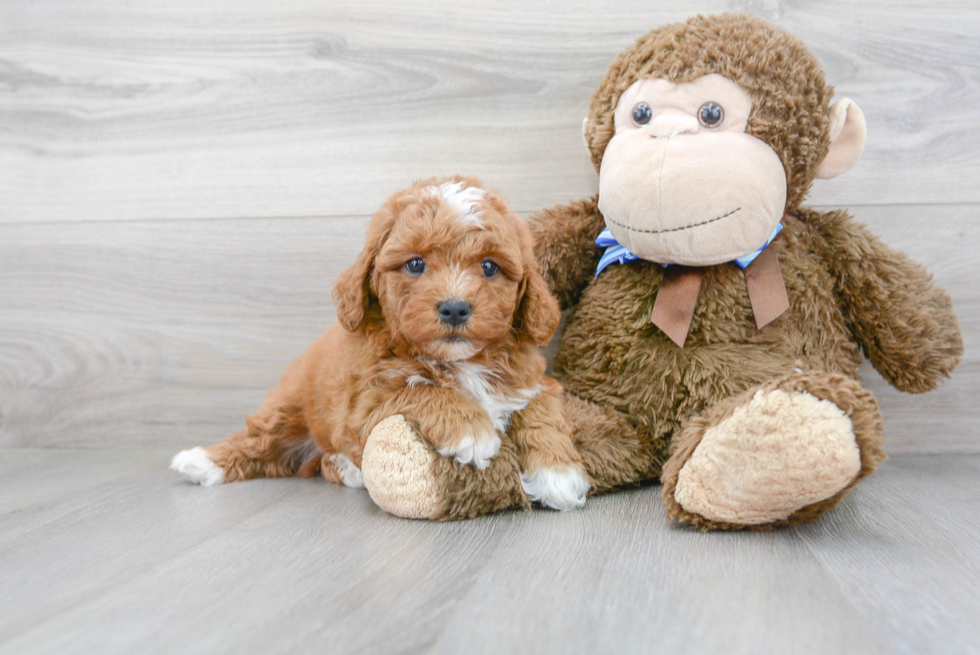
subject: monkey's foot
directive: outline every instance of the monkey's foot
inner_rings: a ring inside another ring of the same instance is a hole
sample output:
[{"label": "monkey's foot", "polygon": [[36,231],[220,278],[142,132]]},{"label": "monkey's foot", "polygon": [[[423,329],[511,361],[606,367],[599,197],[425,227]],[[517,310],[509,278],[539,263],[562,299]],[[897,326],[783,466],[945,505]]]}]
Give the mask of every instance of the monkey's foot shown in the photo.
[{"label": "monkey's foot", "polygon": [[529,507],[529,502],[522,488],[516,452],[511,444],[505,442],[486,469],[460,465],[452,459],[440,455],[401,414],[387,418],[378,424],[371,433],[364,448],[361,470],[364,484],[374,502],[385,511],[404,518],[448,520],[468,518],[515,507]]},{"label": "monkey's foot", "polygon": [[883,437],[880,415],[874,397],[854,380],[840,375],[809,373],[789,376],[718,404],[690,422],[673,442],[671,456],[663,470],[664,495],[670,517],[708,529],[768,528],[776,525],[810,521],[836,505],[857,482],[874,471],[885,457],[880,445]]}]

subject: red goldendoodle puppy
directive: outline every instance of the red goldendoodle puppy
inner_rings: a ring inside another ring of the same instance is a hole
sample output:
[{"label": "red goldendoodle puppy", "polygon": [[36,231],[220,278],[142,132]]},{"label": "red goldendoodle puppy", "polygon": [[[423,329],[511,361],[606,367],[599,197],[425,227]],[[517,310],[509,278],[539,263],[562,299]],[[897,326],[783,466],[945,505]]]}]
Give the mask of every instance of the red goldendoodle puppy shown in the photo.
[{"label": "red goldendoodle puppy", "polygon": [[[443,455],[454,457],[459,464],[485,468],[500,449],[502,435],[513,439],[520,453],[523,485],[530,498],[556,510],[583,506],[589,485],[562,411],[560,384],[544,375],[545,361],[537,347],[546,345],[560,321],[558,307],[537,269],[529,229],[496,194],[481,188],[477,179],[458,177],[423,180],[393,195],[371,219],[364,249],[333,288],[339,323],[328,330],[288,369],[254,417],[247,417],[247,427],[220,444],[178,452],[171,467],[204,486],[257,477],[322,475],[327,480],[353,487],[363,487],[360,465],[363,448],[373,428],[385,418],[399,413],[416,422],[421,432]],[[525,428],[507,433],[514,413],[521,412]]]}]

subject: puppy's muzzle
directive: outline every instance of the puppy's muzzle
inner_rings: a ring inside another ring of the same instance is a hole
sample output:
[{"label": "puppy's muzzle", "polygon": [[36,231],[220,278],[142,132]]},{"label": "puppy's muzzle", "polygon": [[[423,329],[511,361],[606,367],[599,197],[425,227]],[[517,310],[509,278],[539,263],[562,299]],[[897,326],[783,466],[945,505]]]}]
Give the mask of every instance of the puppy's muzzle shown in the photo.
[{"label": "puppy's muzzle", "polygon": [[450,299],[442,302],[438,308],[439,315],[442,321],[450,326],[455,327],[462,325],[468,320],[472,313],[470,304],[464,300],[454,299]]}]

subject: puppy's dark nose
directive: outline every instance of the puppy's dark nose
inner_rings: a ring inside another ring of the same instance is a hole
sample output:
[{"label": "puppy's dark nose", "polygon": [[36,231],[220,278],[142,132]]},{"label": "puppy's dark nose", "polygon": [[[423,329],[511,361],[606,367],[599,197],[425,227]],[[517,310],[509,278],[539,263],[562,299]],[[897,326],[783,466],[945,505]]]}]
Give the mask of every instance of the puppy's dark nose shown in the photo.
[{"label": "puppy's dark nose", "polygon": [[439,314],[442,321],[454,327],[465,323],[471,315],[471,307],[465,300],[451,299],[442,302],[438,308]]}]

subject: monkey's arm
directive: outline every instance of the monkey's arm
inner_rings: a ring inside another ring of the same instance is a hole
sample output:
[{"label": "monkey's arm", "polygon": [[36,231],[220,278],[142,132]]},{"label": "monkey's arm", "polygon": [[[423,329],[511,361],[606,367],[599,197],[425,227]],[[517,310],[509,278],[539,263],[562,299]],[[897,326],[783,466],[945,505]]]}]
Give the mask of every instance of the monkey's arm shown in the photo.
[{"label": "monkey's arm", "polygon": [[562,310],[567,309],[576,302],[588,281],[594,277],[602,251],[593,241],[605,227],[605,222],[597,207],[598,195],[587,199],[543,210],[530,217],[529,223],[536,242],[535,252],[540,270],[551,290],[559,300]]},{"label": "monkey's arm", "polygon": [[862,225],[856,224],[843,210],[824,214],[813,212],[803,220],[816,227],[822,237],[823,257],[834,276],[837,294],[851,331],[875,369],[891,384],[902,392],[919,393],[931,390],[959,364],[963,351],[962,335],[949,297],[944,290],[934,285],[931,276],[922,265],[884,245]]}]

